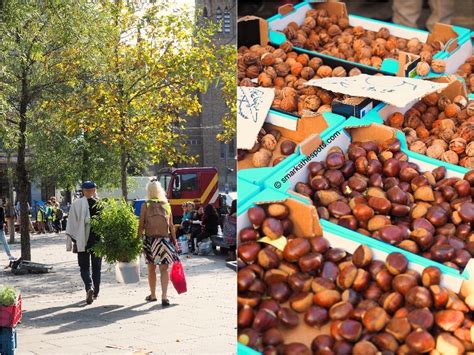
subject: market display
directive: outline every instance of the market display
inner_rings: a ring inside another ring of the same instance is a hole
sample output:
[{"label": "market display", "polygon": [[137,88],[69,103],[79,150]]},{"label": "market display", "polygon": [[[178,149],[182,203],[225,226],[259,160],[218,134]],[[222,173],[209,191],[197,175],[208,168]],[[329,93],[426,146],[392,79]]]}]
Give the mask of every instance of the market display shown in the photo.
[{"label": "market display", "polygon": [[[239,203],[238,218],[238,330],[239,354],[254,354],[249,348],[264,354],[462,354],[474,351],[474,260],[474,102],[469,94],[473,92],[474,58],[467,30],[439,24],[433,33],[417,33],[406,28],[347,14],[344,3],[305,3],[290,7],[269,19],[246,18],[245,28],[256,32],[243,37],[245,45],[239,44],[237,81],[239,86],[275,88],[272,107],[252,150],[237,150],[239,163],[246,161],[243,186],[251,185],[256,189]],[[347,87],[352,79],[320,81],[305,85],[310,80],[361,75],[384,75],[378,83],[362,76],[360,95],[349,97],[317,87],[322,86],[354,95],[360,86]],[[316,132],[307,129],[316,123],[304,120],[329,113],[343,116],[341,122]],[[298,139],[287,139],[289,121],[298,127]],[[422,79],[438,83],[430,91],[421,87]],[[339,112],[338,102],[355,102],[363,99]],[[384,93],[374,99],[369,90]],[[402,93],[408,98],[400,104]]]},{"label": "market display", "polygon": [[468,102],[466,98],[460,95],[455,97],[452,101],[447,97],[433,92],[417,103],[404,114],[395,111],[388,119],[387,124],[401,130],[405,133],[408,146],[410,150],[453,164],[462,166],[470,169],[474,169],[474,101]]},{"label": "market display", "polygon": [[458,69],[456,73],[458,75],[465,80],[467,88],[469,93],[472,94],[474,93],[474,55],[468,58]]},{"label": "market display", "polygon": [[[384,262],[373,260],[371,249],[362,245],[351,255],[341,248],[331,248],[330,242],[323,237],[303,238],[292,235],[292,221],[285,205],[281,203],[270,203],[261,206],[250,208],[247,213],[253,226],[240,230],[238,254],[242,264],[238,272],[238,307],[239,342],[266,354],[357,353],[375,354],[380,351],[404,353],[414,352],[423,353],[436,349],[443,353],[462,353],[473,348],[470,330],[472,323],[470,312],[474,306],[471,298],[465,300],[440,285],[440,270],[435,267],[426,268],[421,275],[409,269],[407,259],[401,253],[391,253]],[[264,234],[272,239],[287,236],[287,243],[282,252],[271,245],[256,242]],[[296,338],[299,331],[301,342],[285,341],[287,337]]]},{"label": "market display", "polygon": [[358,75],[362,72],[356,66],[347,71],[341,66],[332,67],[324,64],[323,60],[318,57],[311,57],[305,53],[298,53],[292,50],[292,45],[283,45],[277,48],[270,45],[262,46],[257,44],[248,48],[244,46],[240,47],[238,51],[238,86],[252,86],[275,87],[275,96],[272,107],[300,116],[326,112],[331,112],[331,103],[337,97],[343,97],[328,91],[304,84],[309,80],[328,77],[341,77]]},{"label": "market display", "polygon": [[387,28],[383,27],[376,32],[365,29],[361,26],[351,27],[347,16],[343,14],[339,15],[335,14],[329,15],[325,9],[311,9],[306,13],[306,17],[301,27],[295,22],[290,22],[283,31],[288,41],[283,44],[283,48],[294,46],[311,50],[350,61],[374,67],[379,69],[384,59],[391,58],[398,60],[400,50],[420,56],[422,65],[416,68],[419,75],[428,75],[430,67],[434,73],[445,73],[446,63],[441,59],[432,59],[433,56],[443,49],[444,43],[437,41],[429,43],[423,43],[417,38],[406,39],[393,36]]}]

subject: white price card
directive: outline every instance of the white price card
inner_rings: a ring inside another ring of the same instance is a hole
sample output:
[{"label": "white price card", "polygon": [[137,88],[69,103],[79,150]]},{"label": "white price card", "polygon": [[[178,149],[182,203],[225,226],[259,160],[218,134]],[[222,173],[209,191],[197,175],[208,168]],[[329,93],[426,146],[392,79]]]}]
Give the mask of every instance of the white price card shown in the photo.
[{"label": "white price card", "polygon": [[239,149],[251,149],[254,145],[273,101],[275,93],[273,88],[249,87],[239,87],[237,89],[237,145]]},{"label": "white price card", "polygon": [[333,92],[360,97],[367,97],[390,104],[397,107],[404,107],[416,99],[421,98],[433,92],[439,91],[447,87],[448,83],[438,83],[427,80],[389,76],[373,76],[365,74],[355,76],[339,78],[340,77],[334,77],[310,80],[305,84],[319,87]]}]

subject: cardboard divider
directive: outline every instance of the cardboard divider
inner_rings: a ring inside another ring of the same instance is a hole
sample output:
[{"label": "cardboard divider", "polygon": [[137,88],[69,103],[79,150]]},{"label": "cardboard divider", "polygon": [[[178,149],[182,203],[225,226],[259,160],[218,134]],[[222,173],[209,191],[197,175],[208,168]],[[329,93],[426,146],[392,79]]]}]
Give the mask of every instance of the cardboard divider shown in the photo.
[{"label": "cardboard divider", "polygon": [[284,16],[294,11],[294,9],[293,5],[289,3],[290,4],[287,4],[283,5],[278,8],[278,13],[282,16]]},{"label": "cardboard divider", "polygon": [[256,43],[261,43],[262,45],[266,45],[269,39],[268,36],[268,22],[264,19],[259,17],[253,16],[246,16],[241,18],[237,20],[238,32],[238,40],[239,46],[245,45],[246,46],[250,46]]}]

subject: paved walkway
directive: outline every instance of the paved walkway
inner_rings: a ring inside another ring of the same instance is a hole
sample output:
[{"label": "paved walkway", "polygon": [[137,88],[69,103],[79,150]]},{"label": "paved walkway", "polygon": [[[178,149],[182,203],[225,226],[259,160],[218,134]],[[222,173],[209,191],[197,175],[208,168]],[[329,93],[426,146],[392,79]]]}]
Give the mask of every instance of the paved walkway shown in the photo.
[{"label": "paved walkway", "polygon": [[[163,310],[161,302],[149,303],[143,301],[148,292],[145,267],[142,259],[142,281],[135,285],[118,284],[115,280],[115,271],[107,265],[103,265],[101,293],[99,299],[89,306],[84,303],[85,293],[77,264],[76,255],[65,251],[64,235],[50,235],[32,236],[32,261],[52,264],[54,268],[50,274],[16,276],[4,270],[0,270],[0,283],[17,286],[21,290],[23,298],[23,321],[18,327],[18,344],[17,354],[169,354],[231,354],[236,352],[236,273],[225,267],[224,256],[195,256],[182,259],[188,283],[188,292],[178,296],[171,284],[169,293],[171,306]],[[20,244],[11,245],[13,255],[19,256]],[[0,265],[6,264],[5,255],[0,248]]]}]

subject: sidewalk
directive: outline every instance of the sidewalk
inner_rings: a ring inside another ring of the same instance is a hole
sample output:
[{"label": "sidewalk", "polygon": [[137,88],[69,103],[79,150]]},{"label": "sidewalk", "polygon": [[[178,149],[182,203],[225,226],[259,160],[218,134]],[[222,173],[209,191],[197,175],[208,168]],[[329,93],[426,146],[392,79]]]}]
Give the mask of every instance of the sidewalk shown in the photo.
[{"label": "sidewalk", "polygon": [[[65,251],[64,235],[50,235],[32,236],[32,259],[36,262],[48,263],[54,266],[53,272],[48,274],[17,276],[3,270],[0,271],[0,283],[15,286],[21,289],[23,300],[23,319],[18,328],[18,345],[17,354],[170,354],[231,354],[236,352],[236,273],[225,267],[224,256],[195,256],[182,258],[188,285],[188,292],[178,296],[171,283],[169,289],[170,307],[163,309],[160,302],[146,303],[144,299],[148,292],[145,266],[142,259],[142,281],[136,285],[122,285],[115,282],[115,270],[103,265],[101,290],[99,299],[89,306],[85,304],[85,292],[80,278],[76,255]],[[11,245],[13,256],[20,256],[20,244]],[[2,253],[0,262],[3,266],[6,262]]]}]

